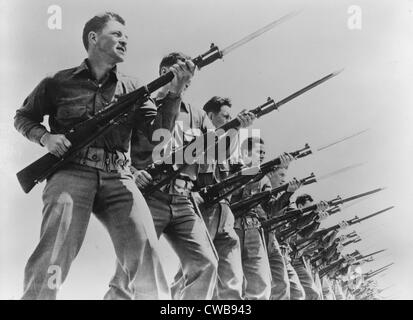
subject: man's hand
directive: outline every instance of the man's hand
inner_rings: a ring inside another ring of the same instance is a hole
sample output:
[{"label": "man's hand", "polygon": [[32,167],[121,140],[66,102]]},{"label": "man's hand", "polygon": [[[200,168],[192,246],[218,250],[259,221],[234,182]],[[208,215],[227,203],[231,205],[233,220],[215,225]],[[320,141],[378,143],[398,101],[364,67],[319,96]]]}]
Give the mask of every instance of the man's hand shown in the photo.
[{"label": "man's hand", "polygon": [[40,142],[42,145],[46,147],[48,151],[57,157],[62,157],[67,151],[71,146],[71,144],[69,140],[62,134],[54,134],[46,133],[41,137]]},{"label": "man's hand", "polygon": [[173,65],[169,70],[173,72],[174,76],[173,80],[169,83],[169,92],[174,95],[178,96],[189,86],[194,73],[196,67],[191,60],[186,60],[185,62],[181,61]]},{"label": "man's hand", "polygon": [[328,212],[324,211],[322,211],[318,213],[318,221],[322,221],[329,217],[329,216]]},{"label": "man's hand", "polygon": [[345,221],[343,221],[339,223],[339,230],[343,230],[349,226],[349,224]]},{"label": "man's hand", "polygon": [[[326,211],[329,207],[328,203],[325,201],[319,201],[321,202],[317,203],[317,207],[316,211],[318,212],[322,212]],[[328,217],[328,214],[327,215]]]},{"label": "man's hand", "polygon": [[135,180],[135,182],[139,189],[143,189],[151,183],[153,179],[152,178],[152,177],[147,171],[143,170],[138,170],[134,172],[133,173]]},{"label": "man's hand", "polygon": [[341,243],[345,241],[346,239],[347,241],[347,236],[345,235],[340,235],[342,236],[338,237],[339,242]]},{"label": "man's hand", "polygon": [[251,125],[256,118],[255,114],[251,113],[253,112],[248,112],[248,111],[244,109],[244,110],[240,112],[237,116],[238,121],[240,122],[240,126],[241,128],[245,128]]},{"label": "man's hand", "polygon": [[284,168],[288,168],[290,162],[294,160],[294,157],[287,153],[285,153],[279,156],[280,160],[280,164],[279,166]]},{"label": "man's hand", "polygon": [[287,190],[285,191],[293,193],[301,186],[301,182],[299,181],[295,178],[288,183]]},{"label": "man's hand", "polygon": [[346,259],[347,264],[353,264],[356,260],[356,258],[348,254],[344,256],[345,261]]}]

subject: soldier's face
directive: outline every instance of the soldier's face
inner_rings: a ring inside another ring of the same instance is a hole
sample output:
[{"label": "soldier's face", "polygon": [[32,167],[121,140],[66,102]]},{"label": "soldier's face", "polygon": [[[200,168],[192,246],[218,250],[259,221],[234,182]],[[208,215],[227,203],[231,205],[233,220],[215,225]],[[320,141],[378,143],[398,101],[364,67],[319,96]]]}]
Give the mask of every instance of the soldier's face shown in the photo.
[{"label": "soldier's face", "polygon": [[303,209],[313,204],[313,201],[307,200],[304,204],[300,204],[296,207],[298,207],[298,209]]},{"label": "soldier's face", "polygon": [[254,143],[250,152],[246,150],[244,150],[243,158],[244,164],[252,166],[257,166],[261,164],[264,159],[265,155],[265,152],[264,145],[260,143]]},{"label": "soldier's face", "polygon": [[210,117],[213,124],[216,128],[219,128],[220,127],[231,120],[232,116],[231,115],[231,109],[229,106],[225,105],[223,105],[218,113],[215,113],[211,112],[211,116]]},{"label": "soldier's face", "polygon": [[128,37],[126,33],[126,29],[124,25],[114,20],[109,20],[101,31],[96,34],[96,48],[102,57],[109,63],[114,63],[123,62],[127,51],[127,45]]},{"label": "soldier's face", "polygon": [[270,180],[273,188],[279,187],[285,183],[286,171],[288,171],[284,168],[278,168],[277,171],[276,169],[272,175],[270,175]]}]

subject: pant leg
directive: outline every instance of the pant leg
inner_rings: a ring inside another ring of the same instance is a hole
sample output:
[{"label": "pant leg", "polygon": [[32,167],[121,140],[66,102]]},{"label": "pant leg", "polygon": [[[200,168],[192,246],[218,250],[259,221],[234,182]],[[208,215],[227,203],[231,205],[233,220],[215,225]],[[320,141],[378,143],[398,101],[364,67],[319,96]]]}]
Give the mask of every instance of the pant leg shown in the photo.
[{"label": "pant leg", "polygon": [[333,280],[333,290],[336,300],[345,300],[345,295],[342,288],[341,284],[339,280]]},{"label": "pant leg", "polygon": [[317,287],[318,291],[318,292],[322,293],[320,295],[321,300],[324,300],[323,290],[322,286],[322,282],[319,276],[319,273],[317,269],[315,270],[313,270],[313,278]]},{"label": "pant leg", "polygon": [[268,235],[268,255],[271,273],[272,280],[271,295],[270,300],[290,300],[290,285],[286,266],[284,258],[274,232],[270,232]]},{"label": "pant leg", "polygon": [[271,274],[265,242],[261,229],[262,228],[238,229],[237,227],[236,231],[241,241],[241,247],[242,263],[244,275],[245,286],[245,291],[244,295],[245,299],[258,300],[267,300],[270,298],[271,290]]},{"label": "pant leg", "polygon": [[214,242],[215,247],[218,254],[218,278],[216,292],[214,299],[225,300],[238,300],[242,299],[243,274],[240,243],[239,238],[234,229],[234,217],[227,203],[221,203],[214,208],[219,214],[219,227],[215,235]]},{"label": "pant leg", "polygon": [[290,300],[304,300],[305,298],[305,291],[301,283],[296,271],[292,265],[290,260],[288,259],[290,258],[283,258],[285,259],[286,267],[290,285]]},{"label": "pant leg", "polygon": [[318,300],[320,299],[320,295],[313,279],[311,273],[307,268],[307,266],[303,263],[302,258],[295,260],[292,265],[296,271],[300,281],[305,291],[305,299],[308,300]]},{"label": "pant leg", "polygon": [[324,299],[325,300],[335,300],[335,297],[333,289],[331,280],[326,276],[322,278],[322,291]]},{"label": "pant leg", "polygon": [[[208,208],[202,208],[201,211],[202,217],[209,233],[212,239],[215,239],[216,234],[217,234],[221,218],[220,210],[216,209],[219,208],[219,203]],[[183,275],[182,266],[180,266],[177,272],[171,285],[171,291],[172,299],[177,300],[180,298],[184,285],[185,280]],[[213,299],[216,299],[217,293],[217,287],[214,291]],[[219,264],[218,269],[219,271]],[[214,243],[215,246],[215,240]],[[219,274],[218,277],[219,280]]]},{"label": "pant leg", "polygon": [[185,281],[182,269],[182,266],[179,266],[179,268],[174,278],[173,282],[170,286],[172,300],[179,300],[181,296]]},{"label": "pant leg", "polygon": [[94,209],[96,215],[108,230],[114,245],[118,263],[118,270],[111,282],[109,290],[104,299],[131,299],[136,293],[134,289],[138,283],[140,299],[156,299],[169,297],[169,287],[159,259],[159,242],[151,215],[145,200],[135,184],[133,177],[129,171],[125,170],[117,173],[110,173],[100,172],[100,185]]},{"label": "pant leg", "polygon": [[92,209],[93,203],[97,188],[97,177],[96,170],[76,165],[69,165],[65,169],[61,169],[48,179],[43,194],[43,216],[40,241],[35,250],[29,259],[25,268],[24,287],[24,293],[22,299],[55,299],[60,285],[66,278],[72,262],[75,258],[83,242]]},{"label": "pant leg", "polygon": [[217,268],[218,262],[216,253],[204,222],[200,216],[196,213],[193,205],[189,198],[185,196],[170,196],[157,192],[147,198],[155,223],[159,217],[168,214],[172,214],[172,219],[164,231],[165,237],[171,245],[179,258],[182,269],[184,281],[183,287],[180,293],[180,299],[204,300],[212,298],[217,279]]}]

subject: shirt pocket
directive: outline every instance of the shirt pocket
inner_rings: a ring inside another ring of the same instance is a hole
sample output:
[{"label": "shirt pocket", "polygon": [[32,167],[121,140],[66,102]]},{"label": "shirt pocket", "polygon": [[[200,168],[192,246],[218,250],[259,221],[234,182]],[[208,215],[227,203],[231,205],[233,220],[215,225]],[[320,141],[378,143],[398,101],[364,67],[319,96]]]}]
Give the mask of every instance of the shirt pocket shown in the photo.
[{"label": "shirt pocket", "polygon": [[73,106],[60,106],[57,111],[56,114],[56,119],[59,124],[64,127],[69,127],[74,125],[82,121],[87,119],[87,109],[85,105],[75,105]]}]

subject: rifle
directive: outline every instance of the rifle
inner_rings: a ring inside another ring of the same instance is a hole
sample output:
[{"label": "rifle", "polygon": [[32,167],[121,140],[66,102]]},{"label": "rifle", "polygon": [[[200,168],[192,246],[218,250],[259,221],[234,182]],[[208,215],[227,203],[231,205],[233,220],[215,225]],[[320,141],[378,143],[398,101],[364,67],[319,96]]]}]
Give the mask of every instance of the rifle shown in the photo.
[{"label": "rifle", "polygon": [[358,250],[356,250],[352,253],[347,255],[347,257],[343,257],[338,259],[339,260],[334,261],[329,265],[326,267],[322,269],[320,269],[319,274],[320,278],[321,278],[329,273],[335,269],[339,267],[349,259],[354,259],[361,254],[360,253]]},{"label": "rifle", "polygon": [[[326,235],[331,231],[333,230],[337,230],[341,229],[340,224],[337,224],[333,226],[316,232],[314,235],[309,238],[298,240],[295,244],[296,250],[300,250],[308,246],[309,244],[322,238]],[[348,225],[353,225],[357,223],[361,223],[363,221],[371,218],[385,212],[394,208],[394,206],[389,207],[369,215],[362,218],[358,218],[357,216],[349,220],[345,221]],[[304,244],[305,243],[307,243],[303,246],[300,246]]]},{"label": "rifle", "polygon": [[[314,211],[302,217],[298,217],[295,224],[277,234],[277,238],[281,242],[285,241],[292,236],[298,232],[302,238],[306,238],[316,231],[320,225],[320,223],[317,218],[319,213],[316,211]],[[341,212],[341,208],[337,205],[332,208],[326,211],[330,216],[338,212]],[[285,221],[278,224],[275,228],[278,228],[290,222],[289,221]]]},{"label": "rifle", "polygon": [[384,266],[373,271],[371,271],[367,273],[363,274],[363,277],[365,281],[366,281],[379,274],[382,272],[387,270],[390,266],[394,264],[395,263],[391,263],[389,264]]},{"label": "rifle", "polygon": [[[259,181],[267,174],[272,171],[275,166],[280,165],[281,161],[279,157],[260,165],[259,167],[242,168],[237,172],[217,183],[204,187],[199,190],[200,195],[202,196],[208,206],[210,206],[218,202],[228,196],[247,183]],[[302,158],[312,153],[309,145],[305,144],[303,148],[290,153],[295,159]],[[221,192],[225,190],[225,193]]]},{"label": "rifle", "polygon": [[[269,200],[271,196],[276,196],[278,193],[287,191],[289,184],[287,183],[283,185],[275,188],[271,190],[258,193],[251,196],[246,199],[241,200],[231,205],[231,209],[235,216],[237,218],[245,214],[251,209],[261,203]],[[328,173],[316,178],[313,172],[311,175],[300,180],[300,185],[308,185],[325,179],[347,171],[353,169],[362,164],[354,164]],[[265,170],[255,177],[252,182],[259,181],[268,172]],[[330,209],[330,214],[340,211],[339,206],[335,206]],[[311,150],[305,153],[304,155],[310,154]],[[270,167],[268,171],[272,170]]]},{"label": "rifle", "polygon": [[[273,218],[266,221],[262,223],[263,227],[268,229],[270,228],[274,228],[273,225],[278,224],[285,221],[290,222],[300,217],[305,213],[315,211],[317,208],[317,204],[315,204],[302,209],[292,210],[288,212],[283,216]],[[378,188],[376,189],[343,199],[339,196],[327,202],[329,207],[334,207],[338,205],[364,197],[375,193],[384,190],[384,188]]]},{"label": "rifle", "polygon": [[[152,93],[169,83],[174,78],[174,74],[170,71],[156,79],[148,84],[120,97],[104,109],[97,113],[92,117],[76,125],[65,133],[66,138],[71,142],[72,146],[63,157],[59,158],[49,153],[32,163],[17,173],[18,180],[24,192],[27,193],[38,183],[42,181],[61,168],[74,158],[79,151],[93,143],[98,137],[104,134],[109,130],[126,114],[132,109],[134,103],[146,101]],[[297,14],[298,13],[292,13],[282,17],[222,50],[212,43],[210,49],[192,60],[196,67],[200,69],[223,57],[231,51],[269,30],[285,20]]]},{"label": "rifle", "polygon": [[359,236],[358,238],[352,239],[342,244],[343,246],[347,246],[353,243],[357,243],[361,241],[362,240]]},{"label": "rifle", "polygon": [[[313,264],[317,261],[324,257],[331,257],[334,252],[338,246],[340,242],[340,238],[335,238],[334,243],[330,246],[321,250],[316,256],[312,258],[310,262]],[[345,246],[356,241],[352,238],[358,237],[355,231],[352,232],[344,236],[342,236],[346,239],[352,239],[346,243],[341,244]]]},{"label": "rifle", "polygon": [[[286,183],[285,184],[267,191],[265,191],[252,195],[245,199],[236,202],[231,205],[231,210],[234,214],[235,218],[238,218],[242,216],[246,213],[251,209],[263,202],[268,201],[271,197],[276,195],[281,192],[285,192],[290,184]],[[317,182],[315,175],[312,173],[306,177],[299,180],[301,185],[308,185]]]},{"label": "rifle", "polygon": [[[347,259],[346,258],[342,258],[328,266],[327,267],[320,270],[320,277],[322,277],[329,273],[333,270],[338,266],[347,261]],[[385,249],[384,249],[365,255],[361,255],[359,251],[357,250],[350,254],[350,258],[354,258],[355,259],[354,263],[355,262],[368,258],[385,251]]]}]

